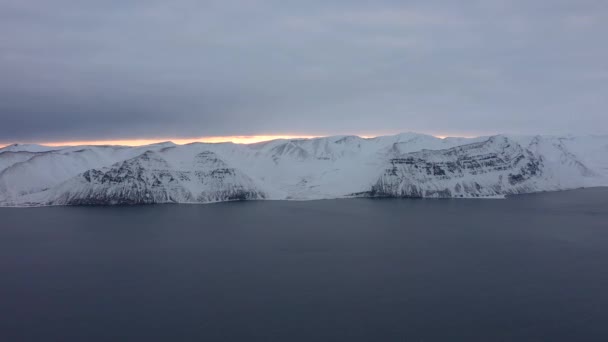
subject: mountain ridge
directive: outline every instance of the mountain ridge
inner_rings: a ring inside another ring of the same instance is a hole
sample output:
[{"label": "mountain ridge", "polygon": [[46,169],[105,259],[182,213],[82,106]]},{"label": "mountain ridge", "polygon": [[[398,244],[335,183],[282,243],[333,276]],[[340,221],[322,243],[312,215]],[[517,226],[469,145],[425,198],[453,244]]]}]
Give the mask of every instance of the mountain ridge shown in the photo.
[{"label": "mountain ridge", "polygon": [[250,144],[218,143],[195,143],[179,145],[169,142],[136,147],[116,146],[85,146],[55,147],[46,151],[37,145],[11,145],[0,150],[0,206],[93,205],[172,203],[207,203],[220,201],[257,199],[300,200],[343,198],[357,196],[388,197],[491,198],[514,194],[608,185],[608,136],[523,136],[501,135],[471,138],[441,138],[410,132],[395,135],[366,138],[346,135],[306,139],[280,139]]}]

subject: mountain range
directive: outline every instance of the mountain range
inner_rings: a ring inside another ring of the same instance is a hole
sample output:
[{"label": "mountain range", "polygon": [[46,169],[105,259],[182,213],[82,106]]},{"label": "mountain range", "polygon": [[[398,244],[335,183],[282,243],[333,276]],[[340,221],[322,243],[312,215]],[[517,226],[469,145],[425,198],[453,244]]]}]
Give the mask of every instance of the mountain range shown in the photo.
[{"label": "mountain range", "polygon": [[404,133],[367,139],[356,136],[337,136],[309,139],[281,139],[252,144],[216,143],[197,143],[178,145],[168,142],[138,147],[118,146],[82,146],[60,147],[14,144],[0,149],[0,206],[97,205],[172,203],[204,203],[235,200],[303,200],[360,197],[481,198],[499,198],[507,195],[608,185],[608,136],[523,136],[501,135],[471,138],[441,138],[415,133]]}]

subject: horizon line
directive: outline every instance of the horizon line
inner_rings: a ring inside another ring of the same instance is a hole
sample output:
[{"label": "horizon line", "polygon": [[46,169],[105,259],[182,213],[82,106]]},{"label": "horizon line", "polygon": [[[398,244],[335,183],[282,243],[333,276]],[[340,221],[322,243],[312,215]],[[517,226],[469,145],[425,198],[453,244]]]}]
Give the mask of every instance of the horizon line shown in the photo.
[{"label": "horizon line", "polygon": [[[25,142],[0,143],[0,148],[18,144],[29,144],[53,147],[82,146],[101,146],[105,145],[120,146],[143,146],[167,142],[171,142],[179,145],[183,145],[193,143],[222,143],[249,144],[281,139],[310,139],[344,135],[347,136],[357,136],[365,139],[408,133],[416,133],[414,132],[403,132],[397,133],[364,135],[348,134],[322,135],[300,135],[296,134],[276,135],[244,135],[222,136],[206,136],[194,138],[147,138],[125,139],[102,139],[80,140],[49,141],[43,142],[33,142],[29,141]],[[427,135],[442,139],[449,137],[457,137],[470,138],[477,137],[480,135],[443,135],[420,133],[415,134]]]}]

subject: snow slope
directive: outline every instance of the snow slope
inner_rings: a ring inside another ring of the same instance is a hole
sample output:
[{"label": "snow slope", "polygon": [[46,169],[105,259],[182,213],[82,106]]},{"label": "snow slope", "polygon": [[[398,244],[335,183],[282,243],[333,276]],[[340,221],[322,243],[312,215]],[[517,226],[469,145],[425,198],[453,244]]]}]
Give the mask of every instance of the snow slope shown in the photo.
[{"label": "snow slope", "polygon": [[338,136],[310,139],[277,140],[247,145],[228,143],[196,143],[185,145],[166,143],[136,147],[112,146],[82,146],[47,149],[43,147],[20,147],[13,145],[0,150],[0,206],[83,205],[170,203],[202,203],[232,200],[263,199],[294,199],[303,200],[359,196],[402,197],[492,197],[523,193],[608,185],[608,136],[560,137],[538,136],[499,136],[472,138],[441,138],[415,133],[405,133],[368,139],[353,136]]},{"label": "snow slope", "polygon": [[0,153],[5,152],[44,152],[51,151],[57,149],[59,149],[59,147],[55,147],[33,144],[13,144],[0,148]]}]

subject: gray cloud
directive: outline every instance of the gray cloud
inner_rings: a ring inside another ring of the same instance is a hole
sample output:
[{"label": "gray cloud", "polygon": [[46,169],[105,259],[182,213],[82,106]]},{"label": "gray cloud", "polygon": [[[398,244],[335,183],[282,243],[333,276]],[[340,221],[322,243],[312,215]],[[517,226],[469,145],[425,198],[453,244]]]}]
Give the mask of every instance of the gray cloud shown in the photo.
[{"label": "gray cloud", "polygon": [[464,5],[449,1],[280,1],[276,0],[204,1],[90,1],[76,0],[32,1],[4,0],[0,2],[0,142],[161,137],[190,137],[203,135],[377,133],[411,130],[439,134],[540,133],[608,133],[608,46],[604,43],[608,30],[608,4],[604,1],[471,1]]}]

